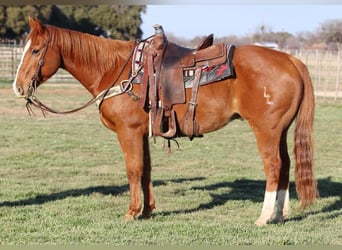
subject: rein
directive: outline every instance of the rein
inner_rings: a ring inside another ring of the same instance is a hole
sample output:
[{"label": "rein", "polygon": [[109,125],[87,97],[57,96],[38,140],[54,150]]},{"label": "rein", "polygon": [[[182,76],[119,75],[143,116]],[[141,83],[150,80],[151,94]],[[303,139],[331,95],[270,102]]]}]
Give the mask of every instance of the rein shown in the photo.
[{"label": "rein", "polygon": [[[135,101],[139,99],[135,94],[131,92],[132,88],[132,83],[134,79],[144,66],[140,66],[136,72],[132,72],[130,78],[126,80],[121,81],[119,86],[114,86],[128,64],[130,59],[133,55],[136,45],[132,50],[129,56],[121,68],[119,73],[116,78],[113,82],[110,87],[103,91],[99,94],[80,107],[71,110],[65,111],[57,111],[49,107],[44,104],[34,95],[37,88],[37,84],[40,80],[41,74],[41,69],[44,63],[45,56],[47,52],[50,39],[50,33],[48,29],[47,30],[48,37],[40,60],[39,60],[37,69],[34,75],[28,88],[27,95],[25,96],[26,104],[26,108],[29,114],[29,115],[34,114],[31,106],[33,106],[40,109],[45,117],[45,113],[47,112],[55,114],[71,114],[86,108],[96,102],[100,111],[100,109],[102,104],[105,99],[118,95],[125,93],[128,93]],[[154,36],[152,35],[141,41],[145,41]]]},{"label": "rein", "polygon": [[66,111],[57,111],[43,104],[36,96],[33,95],[26,99],[27,103],[26,104],[26,108],[29,114],[29,115],[34,114],[33,109],[32,111],[31,105],[35,107],[40,109],[45,117],[45,112],[47,112],[57,114],[68,114],[76,112],[85,108],[93,104],[96,100],[97,99],[93,98],[85,104],[78,108]]},{"label": "rein", "polygon": [[[109,88],[101,92],[100,94],[93,98],[83,105],[77,108],[71,110],[65,111],[57,111],[49,107],[44,104],[34,95],[34,91],[31,92],[30,96],[26,96],[25,98],[27,102],[26,104],[26,108],[29,114],[33,114],[33,109],[32,111],[31,105],[41,110],[45,117],[45,112],[56,114],[69,114],[77,112],[90,106],[95,102],[98,104],[99,110],[103,101],[104,101],[106,96],[111,90],[115,89],[115,95],[126,93],[130,93],[132,96],[136,96],[130,92],[132,88],[132,82],[135,76],[130,78],[129,80],[125,80],[121,82],[119,86],[114,87],[116,82],[123,72],[128,63],[133,53],[128,57],[115,80]],[[35,87],[31,85],[36,83],[33,79],[30,85],[28,89],[35,89]],[[128,82],[126,86],[124,86],[124,82]],[[39,72],[39,69],[36,71]]]}]

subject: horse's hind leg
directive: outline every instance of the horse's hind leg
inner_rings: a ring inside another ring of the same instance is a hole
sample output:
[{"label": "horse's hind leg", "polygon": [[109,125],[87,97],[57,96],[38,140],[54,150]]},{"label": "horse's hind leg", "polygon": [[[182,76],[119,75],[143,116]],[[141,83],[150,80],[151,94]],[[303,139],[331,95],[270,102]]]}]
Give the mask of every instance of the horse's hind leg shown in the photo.
[{"label": "horse's hind leg", "polygon": [[289,176],[290,162],[290,158],[288,153],[287,140],[287,129],[283,131],[280,142],[280,154],[282,165],[281,164],[280,176],[277,193],[278,199],[278,203],[276,215],[274,219],[273,218],[273,222],[281,222],[288,217],[290,213],[289,198]]},{"label": "horse's hind leg", "polygon": [[262,158],[264,166],[264,172],[266,176],[266,188],[262,210],[261,214],[255,223],[256,225],[260,226],[265,225],[272,220],[273,216],[278,186],[282,163],[280,153],[279,147],[280,143],[280,132],[276,129],[262,130],[262,131],[254,127],[253,129],[256,135],[258,147],[259,152]]}]

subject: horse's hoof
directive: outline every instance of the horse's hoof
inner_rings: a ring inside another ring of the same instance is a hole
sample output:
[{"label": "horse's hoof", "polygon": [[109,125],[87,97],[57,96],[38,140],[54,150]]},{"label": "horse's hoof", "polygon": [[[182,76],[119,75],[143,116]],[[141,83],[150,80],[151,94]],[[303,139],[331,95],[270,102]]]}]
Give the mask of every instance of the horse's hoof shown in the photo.
[{"label": "horse's hoof", "polygon": [[269,216],[261,216],[255,221],[255,225],[259,227],[267,225],[271,219],[270,220]]},{"label": "horse's hoof", "polygon": [[127,213],[124,217],[124,219],[123,217],[124,221],[134,221],[135,220],[135,216],[134,216],[131,214]]},{"label": "horse's hoof", "polygon": [[141,216],[141,219],[150,219],[152,216],[152,211],[147,211],[149,212],[143,212]]},{"label": "horse's hoof", "polygon": [[259,219],[256,221],[255,220],[255,225],[259,227],[266,226],[267,225],[267,221]]},{"label": "horse's hoof", "polygon": [[284,223],[284,217],[282,215],[278,215],[276,216],[272,219],[270,223],[274,224],[283,223]]},{"label": "horse's hoof", "polygon": [[290,212],[289,210],[285,211],[283,213],[283,219],[285,220],[289,218],[291,213]]}]

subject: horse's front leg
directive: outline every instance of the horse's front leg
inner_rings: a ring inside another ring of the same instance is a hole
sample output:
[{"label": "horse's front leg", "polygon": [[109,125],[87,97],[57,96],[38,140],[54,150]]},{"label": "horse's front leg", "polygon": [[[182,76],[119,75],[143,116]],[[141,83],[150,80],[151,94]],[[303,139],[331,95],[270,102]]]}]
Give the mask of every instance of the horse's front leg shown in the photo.
[{"label": "horse's front leg", "polygon": [[151,163],[150,152],[148,136],[144,136],[143,139],[143,151],[144,149],[143,155],[144,159],[143,170],[143,174],[141,179],[142,183],[142,187],[144,198],[144,206],[142,214],[143,219],[147,219],[151,217],[152,212],[155,208],[155,202],[153,193],[153,189],[151,177]]},{"label": "horse's front leg", "polygon": [[126,170],[130,189],[130,205],[128,211],[124,217],[127,220],[133,220],[141,211],[142,206],[141,203],[141,185],[144,196],[144,205],[143,218],[149,218],[155,205],[152,188],[151,173],[151,164],[150,160],[148,138],[138,129],[131,129],[127,128],[122,130],[118,131],[118,137],[124,157],[126,166]]}]

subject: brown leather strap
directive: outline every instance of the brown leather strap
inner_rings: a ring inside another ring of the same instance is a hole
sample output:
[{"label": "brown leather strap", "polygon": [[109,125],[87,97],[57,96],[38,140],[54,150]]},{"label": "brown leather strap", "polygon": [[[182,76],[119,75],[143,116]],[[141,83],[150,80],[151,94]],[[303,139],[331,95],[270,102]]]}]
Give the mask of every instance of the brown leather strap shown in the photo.
[{"label": "brown leather strap", "polygon": [[192,94],[187,113],[185,116],[183,123],[183,131],[186,135],[190,137],[190,138],[194,136],[199,136],[199,126],[195,120],[195,109],[197,105],[197,95],[201,76],[202,68],[198,67],[195,71],[195,77],[192,89]]},{"label": "brown leather strap", "polygon": [[152,50],[153,49],[149,50],[147,54],[147,58],[148,72],[144,72],[148,74],[149,88],[149,94],[150,106],[151,118],[152,128],[154,123],[157,112],[158,98],[157,92],[157,88],[155,78],[154,64],[153,59],[155,55],[154,51]]},{"label": "brown leather strap", "polygon": [[150,67],[154,68],[153,67],[153,63],[151,65],[151,59],[153,61],[153,55],[150,48],[146,48],[143,59],[143,68],[144,72],[142,81],[141,86],[140,93],[140,97],[139,104],[146,110],[148,110],[148,103],[146,103],[148,92],[149,81],[150,73],[149,75]]},{"label": "brown leather strap", "polygon": [[30,98],[35,92],[38,86],[37,86],[38,84],[41,80],[41,70],[44,64],[45,56],[47,52],[49,45],[50,39],[51,39],[49,30],[46,26],[47,38],[47,39],[45,43],[44,49],[41,56],[35,73],[31,79],[31,82],[28,88],[25,98],[26,99]]}]

